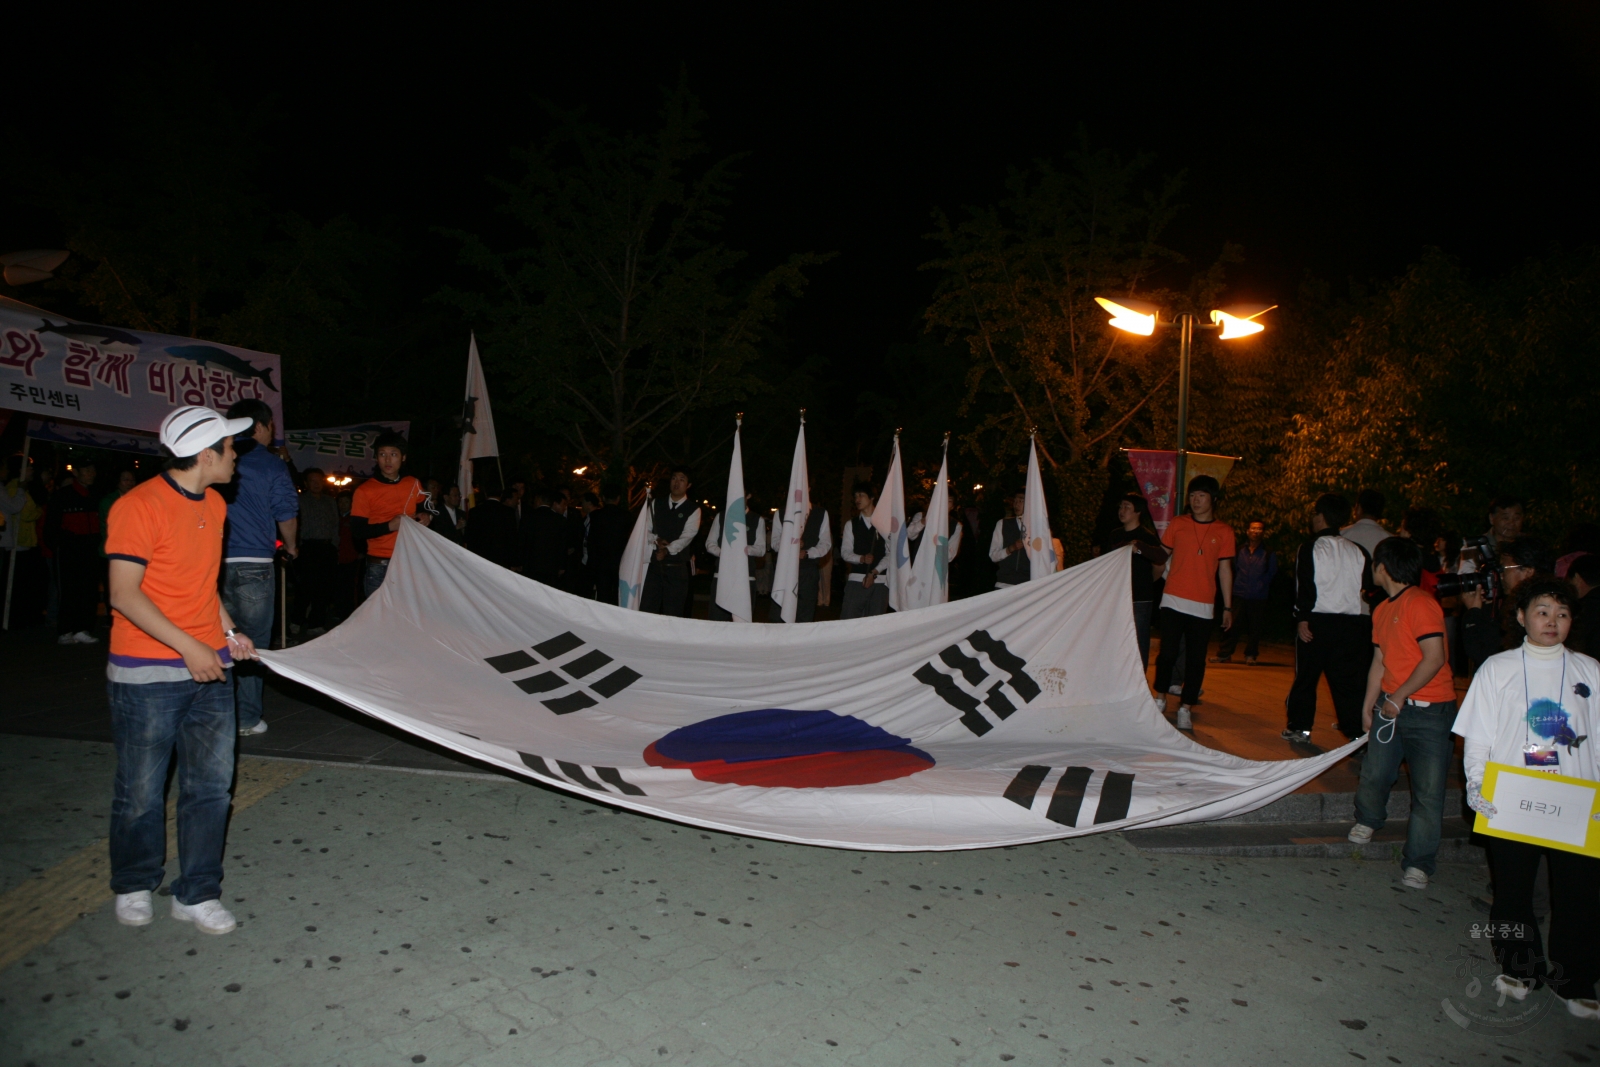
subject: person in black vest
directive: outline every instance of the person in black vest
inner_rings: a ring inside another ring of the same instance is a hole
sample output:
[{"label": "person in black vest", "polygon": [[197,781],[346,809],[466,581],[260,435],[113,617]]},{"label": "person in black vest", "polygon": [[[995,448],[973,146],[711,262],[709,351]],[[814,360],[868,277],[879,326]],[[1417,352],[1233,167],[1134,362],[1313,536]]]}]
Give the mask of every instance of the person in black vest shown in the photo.
[{"label": "person in black vest", "polygon": [[562,588],[562,578],[568,562],[568,528],[565,516],[555,507],[562,499],[558,492],[542,485],[532,490],[532,507],[524,509],[520,532],[524,575],[556,588]]},{"label": "person in black vest", "polygon": [[[747,523],[745,537],[748,560],[752,621],[758,621],[760,599],[755,589],[757,563],[767,552],[767,537],[766,520],[764,516],[758,516],[753,526]],[[719,512],[713,519],[706,538],[705,545],[707,552],[718,560],[717,570],[713,571],[711,585],[712,595],[707,618],[712,621],[732,621],[732,615],[716,602],[717,575],[720,570],[722,550],[722,516]],[[749,507],[751,498],[747,493],[746,502]],[[748,514],[756,514],[753,506]]]},{"label": "person in black vest", "polygon": [[801,537],[796,612],[796,622],[814,622],[820,585],[821,563],[833,549],[830,518],[825,508],[813,502]]},{"label": "person in black vest", "polygon": [[855,489],[854,498],[857,516],[844,526],[839,554],[849,568],[840,614],[840,620],[884,614],[888,608],[887,568],[888,562],[885,540],[870,523],[878,493],[877,486],[860,483]]},{"label": "person in black vest", "polygon": [[1009,503],[1011,515],[996,524],[991,540],[989,556],[997,565],[995,588],[1000,589],[1027,582],[1031,575],[1031,565],[1026,549],[1026,528],[1023,519],[1026,497],[1025,491],[1018,489],[1011,497]]},{"label": "person in black vest", "polygon": [[622,506],[622,489],[620,485],[602,484],[603,505],[590,512],[585,547],[586,563],[594,578],[597,599],[604,603],[617,605],[619,593],[618,585],[620,564],[631,530],[630,517],[626,508]]},{"label": "person in black vest", "polygon": [[692,483],[686,468],[676,467],[672,470],[668,496],[656,499],[649,508],[648,534],[656,549],[648,566],[641,598],[641,611],[685,618],[689,613],[689,548],[698,533],[701,519],[699,505],[687,497]]}]

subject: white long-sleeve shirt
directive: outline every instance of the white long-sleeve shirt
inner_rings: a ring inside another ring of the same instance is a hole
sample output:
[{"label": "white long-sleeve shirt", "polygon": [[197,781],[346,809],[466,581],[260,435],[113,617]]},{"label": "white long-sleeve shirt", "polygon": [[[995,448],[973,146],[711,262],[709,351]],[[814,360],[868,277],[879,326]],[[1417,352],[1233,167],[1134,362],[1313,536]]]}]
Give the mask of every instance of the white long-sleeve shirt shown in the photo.
[{"label": "white long-sleeve shirt", "polygon": [[[754,540],[746,546],[746,555],[753,557],[765,556],[767,549],[766,521],[763,516],[756,521]],[[720,513],[714,517],[707,535],[706,548],[711,555],[721,558],[721,521],[722,517]]]},{"label": "white long-sleeve shirt", "polygon": [[824,510],[819,529],[817,544],[811,548],[803,551],[804,557],[810,559],[820,559],[825,557],[832,551],[833,545],[830,527],[830,519],[828,513]]},{"label": "white long-sleeve shirt", "polygon": [[[1524,751],[1530,745],[1554,750],[1557,764],[1534,768],[1576,778],[1600,781],[1600,764],[1594,746],[1595,735],[1600,732],[1600,661],[1559,646],[1545,649],[1525,641],[1523,646],[1491,656],[1479,666],[1451,729],[1464,738],[1464,769],[1467,782],[1482,782],[1488,761],[1524,768]],[[1545,713],[1537,719],[1550,733],[1535,731],[1529,720],[1530,705],[1543,703]],[[1573,739],[1588,736],[1587,742]]]},{"label": "white long-sleeve shirt", "polygon": [[[699,531],[701,511],[697,506],[685,522],[683,529],[679,537],[668,544],[668,555],[678,556],[692,541]],[[654,521],[655,509],[652,501],[647,508],[647,530],[654,541]],[[670,501],[675,505],[682,501]]]},{"label": "white long-sleeve shirt", "polygon": [[[844,524],[839,556],[847,563],[860,564],[863,560],[863,554],[855,551],[853,530],[854,526],[853,521]],[[872,566],[873,571],[879,575],[886,575],[888,568],[887,550]],[[853,573],[848,576],[849,581],[861,582],[865,576],[861,573]]]},{"label": "white long-sleeve shirt", "polygon": [[[1002,563],[1009,554],[1007,550],[1009,546],[1003,541],[1004,521],[996,523],[991,540],[989,554],[992,561],[996,563]],[[1019,530],[1019,536],[1026,539],[1026,527],[1021,518],[1016,518],[1016,522]]]}]

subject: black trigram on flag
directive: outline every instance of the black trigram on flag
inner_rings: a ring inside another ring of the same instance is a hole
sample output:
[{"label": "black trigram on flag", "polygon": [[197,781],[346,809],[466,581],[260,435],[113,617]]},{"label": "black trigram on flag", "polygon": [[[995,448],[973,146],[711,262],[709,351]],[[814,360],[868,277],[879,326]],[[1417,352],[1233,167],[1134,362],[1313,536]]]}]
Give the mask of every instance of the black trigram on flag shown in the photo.
[{"label": "black trigram on flag", "polygon": [[556,714],[564,715],[597,705],[602,698],[611,698],[641,678],[639,673],[626,666],[615,665],[612,657],[596,649],[584,650],[585,642],[570,631],[532,646],[531,653],[521,650],[486,658],[485,662],[502,674],[508,675],[536,668],[545,668],[510,681],[528,695],[543,697],[539,702]]},{"label": "black trigram on flag", "polygon": [[[562,784],[575,784],[599,793],[610,793],[631,796],[647,796],[644,790],[624,779],[617,768],[600,766],[587,767],[578,764],[560,760],[548,761],[540,756],[519,751],[520,757],[526,766],[540,776]],[[552,761],[560,773],[551,768]]]},{"label": "black trigram on flag", "polygon": [[1021,769],[1003,792],[1004,798],[1030,810],[1038,810],[1041,793],[1049,798],[1042,815],[1058,824],[1077,827],[1086,799],[1095,798],[1094,824],[1115,822],[1128,817],[1134,774],[1110,771],[1099,774],[1092,768],[1071,766],[1063,768],[1049,791],[1040,790],[1053,771],[1049,766],[1028,765]]},{"label": "black trigram on flag", "polygon": [[1017,710],[1017,700],[1028,704],[1040,694],[1040,687],[1026,672],[1026,662],[985,631],[977,630],[963,640],[942,650],[937,657],[914,672],[916,680],[932,687],[941,698],[961,712],[961,722],[973,733],[980,736],[992,729],[994,725],[980,708],[986,708],[994,717],[1003,720]]}]

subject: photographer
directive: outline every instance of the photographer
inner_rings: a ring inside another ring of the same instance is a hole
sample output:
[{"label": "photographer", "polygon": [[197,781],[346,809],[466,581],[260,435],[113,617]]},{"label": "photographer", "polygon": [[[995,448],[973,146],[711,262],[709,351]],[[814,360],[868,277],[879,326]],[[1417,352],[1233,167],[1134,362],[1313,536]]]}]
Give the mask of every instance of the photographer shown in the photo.
[{"label": "photographer", "polygon": [[1486,596],[1484,587],[1464,589],[1458,594],[1464,609],[1461,626],[1463,646],[1474,669],[1489,657],[1505,649],[1518,647],[1524,639],[1523,629],[1518,622],[1512,604],[1517,587],[1536,574],[1549,574],[1553,568],[1553,555],[1541,540],[1532,536],[1498,542],[1498,558],[1492,568],[1497,575],[1501,596]]}]

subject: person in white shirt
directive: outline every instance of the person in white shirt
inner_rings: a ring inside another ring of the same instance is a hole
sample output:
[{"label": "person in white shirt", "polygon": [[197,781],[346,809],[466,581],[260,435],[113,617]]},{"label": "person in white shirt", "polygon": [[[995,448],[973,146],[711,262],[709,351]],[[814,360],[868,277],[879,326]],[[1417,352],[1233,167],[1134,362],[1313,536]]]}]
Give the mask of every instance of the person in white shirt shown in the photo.
[{"label": "person in white shirt", "polygon": [[888,565],[887,552],[884,539],[870,523],[879,489],[873,485],[859,482],[854,493],[854,502],[858,515],[843,527],[840,555],[849,568],[839,619],[843,620],[883,614],[888,610],[888,590],[886,582]]},{"label": "person in white shirt", "polygon": [[699,505],[687,496],[692,481],[686,469],[678,466],[671,473],[669,494],[655,499],[649,504],[647,527],[654,550],[648,566],[641,596],[641,611],[686,618],[689,613],[689,548],[699,530],[701,514]]},{"label": "person in white shirt", "polygon": [[[753,527],[746,525],[746,555],[750,558],[748,578],[751,590],[750,595],[753,614],[758,600],[754,585],[756,577],[756,561],[765,556],[768,550],[766,517],[759,517]],[[732,621],[732,615],[717,603],[715,593],[722,552],[722,516],[719,512],[713,519],[707,533],[705,546],[708,553],[719,560],[718,571],[713,571],[711,585],[713,593],[707,618],[712,621]]]},{"label": "person in white shirt", "polygon": [[[1574,593],[1564,580],[1542,578],[1524,582],[1517,592],[1517,618],[1527,634],[1522,646],[1487,657],[1478,670],[1451,729],[1463,738],[1468,805],[1482,818],[1499,814],[1495,804],[1481,794],[1488,763],[1600,782],[1595,746],[1600,740],[1600,661],[1562,647],[1571,627]],[[1494,887],[1491,921],[1493,951],[1502,973],[1493,981],[1496,991],[1521,1002],[1540,984],[1550,984],[1573,1016],[1600,1020],[1595,981],[1600,977],[1600,944],[1595,931],[1600,919],[1600,858],[1485,834]],[[1548,955],[1544,951],[1531,897],[1541,858],[1548,863],[1551,911]]]},{"label": "person in white shirt", "polygon": [[[796,612],[796,622],[814,622],[819,591],[822,563],[834,550],[829,513],[819,504],[813,502],[804,525],[800,545],[801,553],[799,565]],[[782,617],[769,614],[769,621],[780,621]]]},{"label": "person in white shirt", "polygon": [[1373,489],[1364,489],[1358,495],[1353,514],[1354,521],[1338,531],[1343,538],[1361,546],[1370,558],[1378,543],[1393,535],[1381,523],[1386,504],[1385,496]]},{"label": "person in white shirt", "polygon": [[1019,488],[1009,500],[1011,515],[995,525],[989,550],[990,559],[997,564],[995,589],[1007,588],[1028,581],[1031,575],[1031,565],[1026,550],[1026,528],[1023,517],[1026,503],[1026,492]]}]

